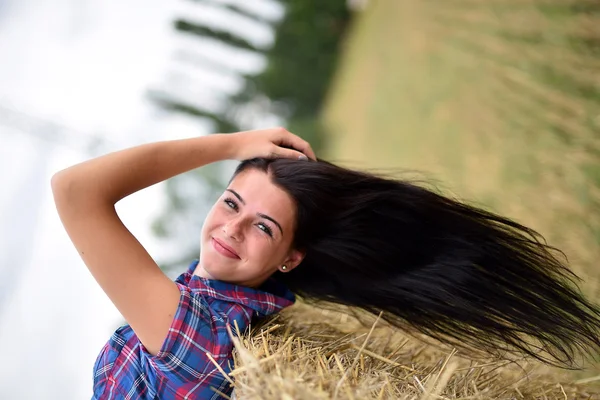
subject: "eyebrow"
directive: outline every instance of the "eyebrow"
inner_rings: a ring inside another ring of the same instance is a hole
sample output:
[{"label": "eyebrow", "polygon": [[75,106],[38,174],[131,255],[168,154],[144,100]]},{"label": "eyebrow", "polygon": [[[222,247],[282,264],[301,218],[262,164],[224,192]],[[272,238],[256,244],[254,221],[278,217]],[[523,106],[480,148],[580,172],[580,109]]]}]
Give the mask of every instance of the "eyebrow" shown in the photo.
[{"label": "eyebrow", "polygon": [[[283,231],[281,226],[276,220],[269,216],[265,214],[261,213],[257,213],[257,216],[268,220],[274,223],[279,229],[283,237]],[[241,203],[245,205],[246,204],[242,197],[235,191],[231,189],[226,189],[226,191],[231,192]]]}]

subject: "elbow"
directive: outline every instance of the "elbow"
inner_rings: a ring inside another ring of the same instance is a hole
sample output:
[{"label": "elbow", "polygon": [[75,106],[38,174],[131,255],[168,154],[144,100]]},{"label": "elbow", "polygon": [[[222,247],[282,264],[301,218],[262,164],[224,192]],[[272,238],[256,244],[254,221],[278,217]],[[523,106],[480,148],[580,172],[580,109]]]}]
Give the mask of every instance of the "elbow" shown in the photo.
[{"label": "elbow", "polygon": [[84,197],[82,191],[85,192],[84,188],[73,179],[67,171],[63,170],[54,174],[51,179],[51,188],[55,204],[58,206],[68,203],[72,205]]},{"label": "elbow", "polygon": [[97,206],[103,206],[109,203],[106,197],[101,195],[98,191],[93,188],[88,180],[84,180],[67,170],[63,170],[54,174],[51,179],[51,188],[55,205],[59,211],[63,210],[72,210],[82,208],[87,208]]},{"label": "elbow", "polygon": [[68,183],[65,177],[63,175],[61,171],[54,174],[51,179],[51,188],[55,204],[58,206],[60,203],[64,202],[67,197],[66,194],[68,191]]},{"label": "elbow", "polygon": [[66,191],[66,189],[69,186],[67,177],[64,176],[64,171],[59,171],[54,174],[51,179],[51,189],[53,193],[55,196],[59,193]]},{"label": "elbow", "polygon": [[51,179],[51,188],[53,193],[54,193],[58,190],[59,184],[59,183],[61,180],[60,172],[58,172],[54,174]]}]

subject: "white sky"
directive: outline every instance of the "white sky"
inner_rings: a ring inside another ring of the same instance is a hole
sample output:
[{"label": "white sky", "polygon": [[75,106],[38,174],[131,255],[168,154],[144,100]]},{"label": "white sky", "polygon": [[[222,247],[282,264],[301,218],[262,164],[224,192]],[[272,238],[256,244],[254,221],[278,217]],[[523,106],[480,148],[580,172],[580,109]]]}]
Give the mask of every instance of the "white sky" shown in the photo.
[{"label": "white sky", "polygon": [[[245,71],[261,70],[262,59],[247,53],[227,52],[209,41],[195,40],[175,35],[170,23],[177,15],[229,27],[245,34],[258,45],[268,45],[273,39],[269,31],[248,21],[235,20],[188,0],[53,0],[0,0],[0,107],[8,107],[68,127],[74,135],[67,146],[56,146],[18,130],[0,112],[0,335],[1,352],[0,375],[0,399],[83,399],[91,397],[93,364],[98,352],[122,319],[88,272],[64,231],[54,208],[49,183],[54,172],[90,157],[79,144],[83,135],[101,135],[111,151],[150,141],[196,136],[206,133],[206,126],[183,116],[170,116],[154,112],[142,98],[148,89],[174,85],[173,76],[182,73],[192,77],[197,84],[190,93],[208,101],[212,98],[202,82],[210,82],[210,88],[233,92],[239,88],[239,82],[233,76],[219,76],[207,71],[173,63],[173,54],[180,49],[217,59]],[[127,197],[116,207],[124,222],[153,256],[157,259],[167,251],[150,233],[149,225],[164,203],[161,184]],[[279,18],[283,10],[268,0],[254,0],[252,6],[266,16]],[[227,1],[242,4],[243,0]]]}]

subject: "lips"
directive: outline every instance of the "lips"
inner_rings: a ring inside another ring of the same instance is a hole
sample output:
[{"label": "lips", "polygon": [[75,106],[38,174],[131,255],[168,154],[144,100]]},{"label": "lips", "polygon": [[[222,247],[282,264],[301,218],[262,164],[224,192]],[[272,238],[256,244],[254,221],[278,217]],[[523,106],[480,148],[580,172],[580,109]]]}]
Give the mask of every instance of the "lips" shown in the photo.
[{"label": "lips", "polygon": [[240,259],[239,255],[236,253],[234,249],[223,242],[215,238],[212,238],[211,242],[216,251],[223,255],[223,256],[234,259]]}]

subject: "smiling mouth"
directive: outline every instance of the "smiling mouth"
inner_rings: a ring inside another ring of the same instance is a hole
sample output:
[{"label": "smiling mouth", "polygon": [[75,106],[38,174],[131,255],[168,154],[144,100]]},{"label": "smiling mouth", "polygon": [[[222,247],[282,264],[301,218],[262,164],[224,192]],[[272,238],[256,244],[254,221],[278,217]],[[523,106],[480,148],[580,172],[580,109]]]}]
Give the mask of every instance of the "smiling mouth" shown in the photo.
[{"label": "smiling mouth", "polygon": [[234,259],[240,259],[240,258],[231,248],[220,241],[212,237],[211,242],[213,246],[213,247],[217,252],[226,257]]}]

